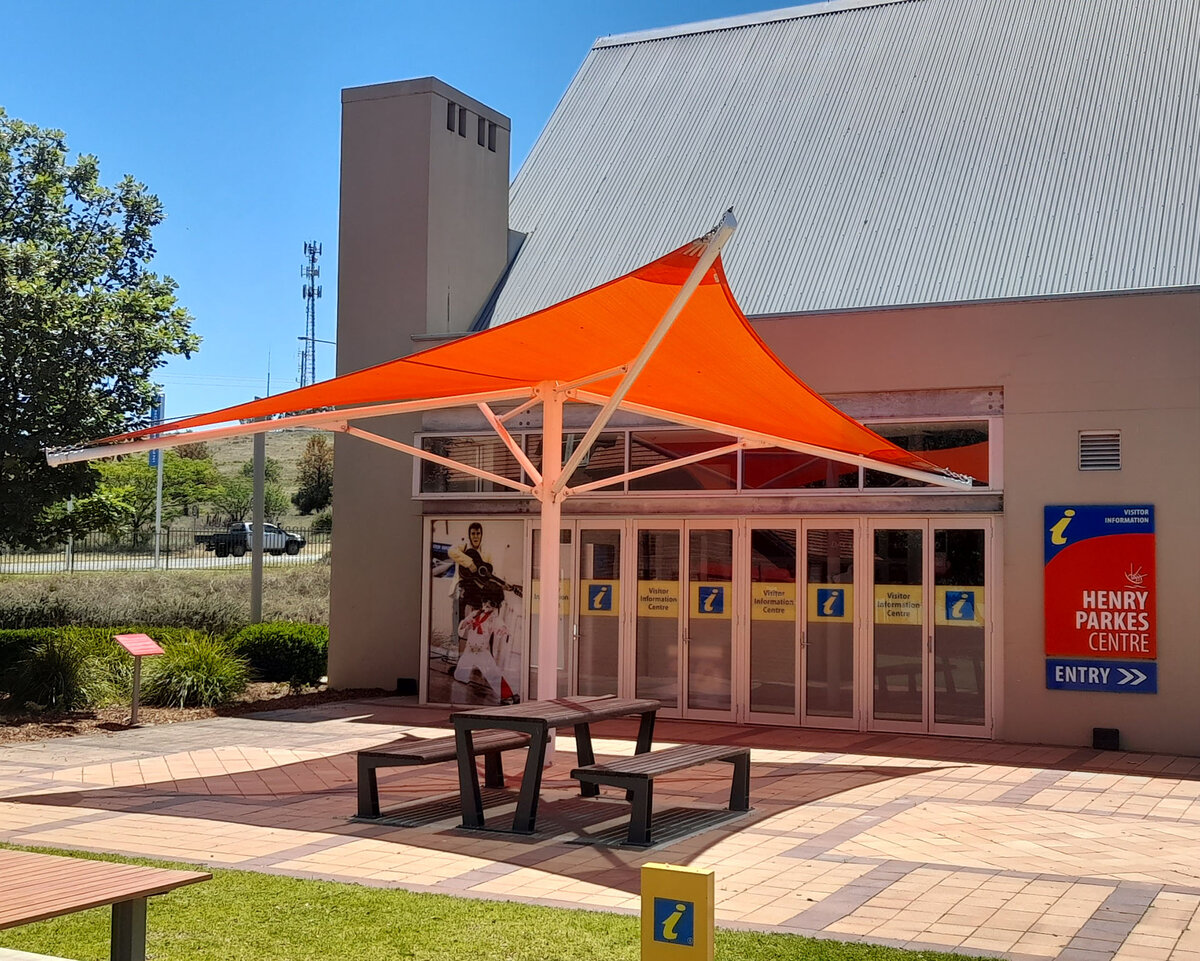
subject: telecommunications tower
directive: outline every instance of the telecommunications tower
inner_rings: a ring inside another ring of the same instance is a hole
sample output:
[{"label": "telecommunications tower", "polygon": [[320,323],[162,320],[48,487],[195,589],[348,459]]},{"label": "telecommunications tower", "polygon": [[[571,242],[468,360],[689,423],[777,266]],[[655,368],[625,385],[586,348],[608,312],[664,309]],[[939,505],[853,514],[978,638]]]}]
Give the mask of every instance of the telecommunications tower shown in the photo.
[{"label": "telecommunications tower", "polygon": [[322,245],[316,242],[307,242],[303,245],[306,261],[301,268],[301,275],[304,281],[302,296],[306,304],[306,318],[305,335],[299,339],[305,343],[299,354],[299,383],[302,388],[316,382],[316,355],[315,346],[318,341],[315,328],[316,302],[322,295],[322,287],[315,282],[320,275],[320,269],[316,263],[322,252]]}]

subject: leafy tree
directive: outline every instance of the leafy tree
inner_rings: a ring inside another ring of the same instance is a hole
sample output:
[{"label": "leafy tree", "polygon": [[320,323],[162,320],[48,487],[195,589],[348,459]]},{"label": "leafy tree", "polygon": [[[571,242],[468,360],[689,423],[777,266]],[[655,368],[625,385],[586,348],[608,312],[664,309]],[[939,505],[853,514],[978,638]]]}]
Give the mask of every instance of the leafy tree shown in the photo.
[{"label": "leafy tree", "polygon": [[308,441],[297,466],[298,489],[291,500],[303,516],[323,510],[331,504],[333,485],[333,448],[325,434],[314,434]]},{"label": "leafy tree", "polygon": [[76,500],[72,503],[60,502],[47,509],[42,518],[44,535],[49,543],[64,543],[68,537],[82,538],[96,531],[114,536],[131,529],[133,522],[133,510],[123,498],[124,491],[106,490],[102,488],[92,494]]},{"label": "leafy tree", "polygon": [[[129,510],[129,529],[139,533],[153,523],[157,496],[157,470],[150,467],[145,456],[131,456],[117,460],[101,462],[99,468],[102,478],[102,491],[115,496],[127,505]],[[163,521],[186,514],[192,505],[208,502],[223,482],[212,462],[181,457],[173,450],[163,451]]]},{"label": "leafy tree", "polygon": [[[220,485],[210,498],[211,502],[221,519],[222,523],[238,523],[250,520],[253,504],[253,479],[240,476],[224,477]],[[278,483],[266,482],[264,489],[264,515],[267,522],[276,523],[287,512],[289,503],[286,495]]]},{"label": "leafy tree", "polygon": [[70,163],[64,133],[13,120],[0,108],[0,504],[0,543],[33,544],[45,533],[46,508],[73,495],[86,495],[94,489],[98,474],[85,463],[49,468],[42,449],[104,436],[147,424],[155,389],[150,376],[170,355],[191,355],[200,341],[190,330],[191,316],[175,301],[176,282],[147,269],[155,253],[150,231],[165,217],[159,200],[129,175],[112,187],[101,186],[97,158],[83,154]]},{"label": "leafy tree", "polygon": [[[264,476],[266,483],[281,484],[282,473],[281,466],[276,459],[269,457],[264,457]],[[253,481],[254,473],[253,459],[242,464],[239,470],[240,476]]]}]

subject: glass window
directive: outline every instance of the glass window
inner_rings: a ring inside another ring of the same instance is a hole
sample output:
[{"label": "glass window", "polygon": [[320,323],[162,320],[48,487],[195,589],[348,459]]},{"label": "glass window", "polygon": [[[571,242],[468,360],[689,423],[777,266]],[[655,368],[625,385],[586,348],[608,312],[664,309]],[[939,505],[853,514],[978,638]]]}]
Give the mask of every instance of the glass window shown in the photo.
[{"label": "glass window", "polygon": [[[421,449],[517,481],[522,481],[522,470],[517,460],[497,436],[437,436],[421,438]],[[421,493],[486,493],[511,491],[508,487],[437,463],[422,460],[420,487]]]},{"label": "glass window", "polygon": [[809,454],[776,448],[747,449],[743,453],[743,490],[858,488],[858,467]]},{"label": "glass window", "polygon": [[[577,486],[624,474],[625,455],[624,432],[601,432],[570,480],[569,486]],[[542,439],[540,434],[531,434],[526,436],[526,452],[534,466],[540,471],[542,460]],[[562,460],[564,464],[577,448],[585,435],[581,432],[573,432],[564,435]],[[608,489],[620,490],[619,483]]]},{"label": "glass window", "polygon": [[[871,429],[903,449],[917,454],[937,465],[974,478],[974,487],[988,486],[988,468],[989,450],[987,421],[965,421],[909,424],[871,424]],[[932,487],[924,482],[869,469],[864,471],[864,486],[870,488]]]},{"label": "glass window", "polygon": [[[630,470],[635,471],[724,446],[733,442],[732,438],[706,431],[688,429],[680,430],[665,429],[631,432]],[[737,462],[736,451],[729,454],[630,480],[630,489],[636,491],[735,490],[737,482]]]}]

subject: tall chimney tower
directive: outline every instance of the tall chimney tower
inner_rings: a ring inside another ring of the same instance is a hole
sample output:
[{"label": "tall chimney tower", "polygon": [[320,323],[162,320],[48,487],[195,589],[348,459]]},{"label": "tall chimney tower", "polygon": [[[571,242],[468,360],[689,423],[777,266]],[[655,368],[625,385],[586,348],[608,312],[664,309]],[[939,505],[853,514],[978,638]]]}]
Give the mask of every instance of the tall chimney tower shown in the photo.
[{"label": "tall chimney tower", "polygon": [[[337,372],[343,374],[414,352],[469,330],[507,265],[510,119],[436,79],[424,78],[343,90],[338,285]],[[382,675],[405,681],[419,677],[417,646],[410,641],[419,635],[421,599],[396,587],[421,583],[424,541],[419,504],[412,499],[412,458],[341,434],[335,439],[337,556],[331,588],[329,682],[337,687],[377,686]],[[420,425],[420,415],[372,419],[369,430],[410,444]]]}]

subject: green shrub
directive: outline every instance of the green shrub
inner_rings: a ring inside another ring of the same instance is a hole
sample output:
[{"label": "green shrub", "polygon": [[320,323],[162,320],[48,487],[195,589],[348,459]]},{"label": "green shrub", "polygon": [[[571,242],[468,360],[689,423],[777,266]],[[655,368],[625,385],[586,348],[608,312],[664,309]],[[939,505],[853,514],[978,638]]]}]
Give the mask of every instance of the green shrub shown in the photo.
[{"label": "green shrub", "polygon": [[87,645],[67,632],[50,632],[49,636],[36,641],[15,659],[5,674],[4,686],[10,697],[9,703],[14,709],[49,708],[64,711],[76,710],[108,701],[113,693],[106,677]]},{"label": "green shrub", "polygon": [[327,672],[328,627],[292,622],[275,622],[247,626],[232,637],[231,643],[236,651],[248,660],[256,676],[262,680],[287,682],[293,688],[317,684]]},{"label": "green shrub", "polygon": [[213,706],[228,703],[245,690],[249,679],[249,670],[246,661],[235,653],[227,643],[209,636],[196,634],[190,637],[179,637],[163,645],[165,654],[151,658],[144,666],[145,674],[142,683],[142,700],[149,705],[184,707]]},{"label": "green shrub", "polygon": [[58,632],[52,628],[25,628],[21,629],[0,629],[0,693],[7,693],[7,677],[12,673],[14,664],[20,659],[33,647],[55,637]]},{"label": "green shrub", "polygon": [[326,510],[315,515],[310,528],[311,533],[328,533],[332,531],[333,521],[332,511]]}]

